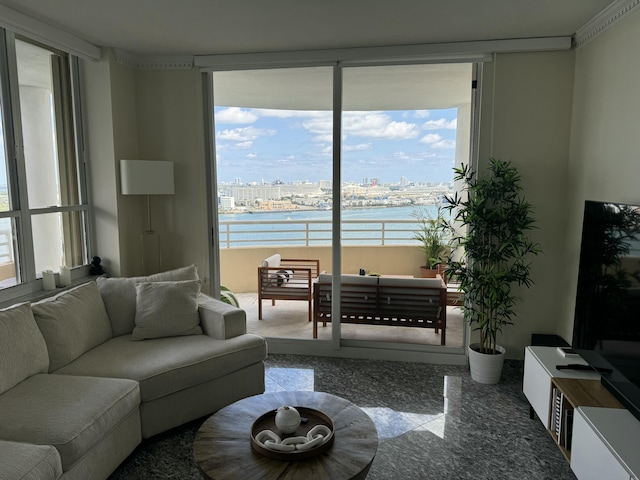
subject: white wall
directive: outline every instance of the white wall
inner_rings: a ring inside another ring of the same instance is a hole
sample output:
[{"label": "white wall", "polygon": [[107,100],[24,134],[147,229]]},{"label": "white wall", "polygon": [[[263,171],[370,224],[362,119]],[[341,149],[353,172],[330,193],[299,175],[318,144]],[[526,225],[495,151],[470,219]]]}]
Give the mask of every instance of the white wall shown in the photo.
[{"label": "white wall", "polygon": [[[640,111],[640,96],[636,92],[640,77],[640,61],[635,54],[640,42],[640,12],[634,13],[578,51],[513,54],[501,54],[485,66],[482,82],[480,160],[484,168],[490,155],[514,162],[522,175],[527,199],[533,204],[538,227],[533,234],[545,253],[533,260],[534,287],[523,291],[515,326],[507,328],[501,338],[510,358],[521,358],[532,333],[559,333],[570,341],[577,269],[580,219],[576,220],[584,198],[639,202],[637,182],[639,175],[637,122],[634,113]],[[144,199],[130,204],[117,196],[116,161],[125,156],[176,161],[176,196],[153,198],[154,227],[162,237],[164,264],[166,269],[197,262],[202,277],[208,277],[204,148],[200,75],[194,70],[132,71],[104,60],[87,69],[85,76],[92,84],[89,104],[90,138],[98,253],[122,260],[122,274],[136,274],[137,225],[145,222]],[[113,91],[113,102],[102,96]],[[113,122],[104,121],[113,109]]]},{"label": "white wall", "polygon": [[566,314],[561,334],[570,340],[572,333],[583,208],[584,199],[639,204],[640,200],[640,103],[640,9],[636,9],[622,20],[576,51],[575,79],[570,150],[569,177],[571,193],[569,230],[566,239],[565,267],[568,271]]},{"label": "white wall", "polygon": [[81,77],[83,90],[85,135],[87,142],[87,159],[88,181],[92,200],[93,228],[91,232],[93,243],[90,255],[102,257],[105,271],[115,276],[120,276],[120,240],[118,222],[117,188],[119,184],[116,180],[114,127],[112,101],[112,92],[110,55],[108,50],[98,62],[82,62]]},{"label": "white wall", "polygon": [[562,268],[565,230],[567,218],[567,177],[574,56],[574,51],[513,54],[498,54],[492,63],[485,64],[483,74],[479,157],[481,170],[486,168],[489,156],[512,161],[521,174],[525,197],[532,204],[537,227],[530,235],[540,244],[544,254],[532,258],[532,277],[535,283],[532,288],[519,290],[522,301],[516,308],[517,315],[512,326],[505,328],[499,342],[506,347],[508,358],[523,358],[525,345],[530,345],[531,333],[556,333],[563,316],[565,301],[565,276]]},{"label": "white wall", "polygon": [[204,282],[203,289],[207,292],[209,288],[208,251],[207,212],[204,147],[204,120],[203,101],[201,97],[201,74],[193,70],[136,71],[136,105],[138,116],[139,145],[141,158],[175,162],[175,196],[159,196],[151,198],[154,230],[160,234],[162,248],[163,268],[168,269],[195,263]]}]

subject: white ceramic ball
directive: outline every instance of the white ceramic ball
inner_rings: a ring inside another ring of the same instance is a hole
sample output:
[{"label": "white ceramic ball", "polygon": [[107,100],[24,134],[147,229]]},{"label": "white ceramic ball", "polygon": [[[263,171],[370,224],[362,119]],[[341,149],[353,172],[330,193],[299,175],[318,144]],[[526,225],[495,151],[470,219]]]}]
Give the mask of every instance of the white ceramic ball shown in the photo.
[{"label": "white ceramic ball", "polygon": [[289,434],[293,433],[299,426],[301,422],[299,413],[294,407],[288,406],[282,406],[276,410],[275,422],[276,426],[282,433]]}]

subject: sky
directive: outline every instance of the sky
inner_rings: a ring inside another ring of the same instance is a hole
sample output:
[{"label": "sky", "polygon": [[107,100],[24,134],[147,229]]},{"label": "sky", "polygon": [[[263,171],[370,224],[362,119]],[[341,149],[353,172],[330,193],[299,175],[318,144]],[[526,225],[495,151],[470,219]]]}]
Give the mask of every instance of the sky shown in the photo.
[{"label": "sky", "polygon": [[[332,144],[332,113],[325,111],[272,110],[231,107],[215,107],[216,150],[219,182],[233,182],[239,177],[243,183],[260,182],[271,183],[278,179],[284,182],[331,180]],[[377,178],[382,182],[399,183],[402,176],[413,182],[451,182],[453,174],[457,117],[457,108],[442,110],[379,111],[344,112],[342,143],[343,181],[361,182],[365,179]]]}]

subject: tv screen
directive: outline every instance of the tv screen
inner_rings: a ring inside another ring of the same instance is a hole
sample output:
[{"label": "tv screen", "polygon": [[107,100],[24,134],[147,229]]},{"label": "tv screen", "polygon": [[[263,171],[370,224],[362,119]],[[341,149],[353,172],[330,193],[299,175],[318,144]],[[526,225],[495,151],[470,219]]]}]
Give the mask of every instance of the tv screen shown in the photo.
[{"label": "tv screen", "polygon": [[585,201],[572,347],[579,350],[581,354],[592,366],[612,372],[603,374],[602,382],[640,419],[640,206],[607,202]]}]

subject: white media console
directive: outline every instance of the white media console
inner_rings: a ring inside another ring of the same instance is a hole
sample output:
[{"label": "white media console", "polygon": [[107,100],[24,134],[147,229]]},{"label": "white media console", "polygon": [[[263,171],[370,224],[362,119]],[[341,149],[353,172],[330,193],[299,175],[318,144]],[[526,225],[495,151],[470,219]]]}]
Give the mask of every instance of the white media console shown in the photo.
[{"label": "white media console", "polygon": [[523,391],[534,411],[557,444],[579,480],[618,480],[640,480],[640,456],[638,448],[640,441],[640,422],[613,397],[600,383],[600,376],[597,372],[577,370],[557,370],[556,365],[577,364],[587,365],[581,357],[564,357],[556,347],[532,346],[526,348],[525,355]]}]

